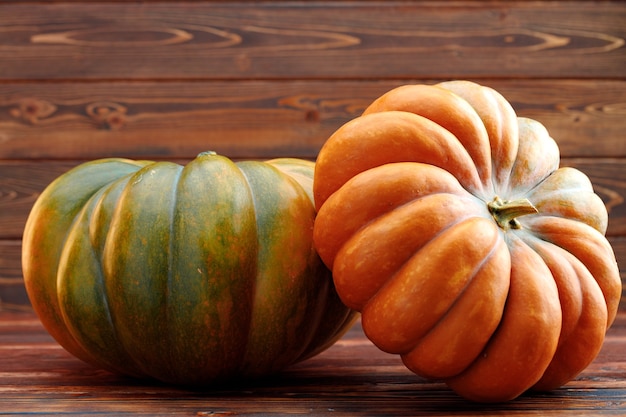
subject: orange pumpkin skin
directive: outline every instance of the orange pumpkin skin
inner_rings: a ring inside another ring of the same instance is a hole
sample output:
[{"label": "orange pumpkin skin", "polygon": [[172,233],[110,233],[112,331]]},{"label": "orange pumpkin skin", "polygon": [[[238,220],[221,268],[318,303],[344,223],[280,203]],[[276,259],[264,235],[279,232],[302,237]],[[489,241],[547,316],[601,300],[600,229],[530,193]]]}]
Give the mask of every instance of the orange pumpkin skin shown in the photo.
[{"label": "orange pumpkin skin", "polygon": [[609,214],[584,173],[570,167],[559,168],[559,149],[544,127],[537,121],[517,117],[512,107],[496,90],[467,81],[452,81],[431,86],[409,85],[396,88],[377,99],[357,118],[340,127],[322,147],[316,163],[313,192],[318,213],[314,228],[314,243],[325,264],[332,269],[337,291],[345,305],[361,312],[363,329],[370,340],[385,352],[400,354],[405,365],[417,374],[445,382],[460,395],[477,402],[509,401],[528,390],[553,390],[576,376],[595,358],[616,315],[621,293],[621,279],[613,251],[605,236]]}]

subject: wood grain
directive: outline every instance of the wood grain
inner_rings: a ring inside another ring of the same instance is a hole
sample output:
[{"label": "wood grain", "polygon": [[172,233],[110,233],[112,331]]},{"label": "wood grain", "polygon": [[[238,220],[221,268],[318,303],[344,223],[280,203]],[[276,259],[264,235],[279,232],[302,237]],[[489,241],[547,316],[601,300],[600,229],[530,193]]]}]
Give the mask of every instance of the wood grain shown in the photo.
[{"label": "wood grain", "polygon": [[[365,107],[381,94],[402,84],[417,83],[434,84],[437,80],[381,81],[302,81],[128,82],[74,83],[0,83],[0,159],[84,159],[117,156],[136,158],[193,157],[201,151],[212,149],[230,157],[263,157],[286,156],[315,158],[324,141],[342,124],[359,115]],[[626,81],[622,80],[476,80],[501,92],[521,116],[533,118],[543,123],[557,141],[564,157],[626,157]]]},{"label": "wood grain", "polygon": [[18,2],[2,5],[0,25],[0,80],[205,79],[399,78],[430,77],[463,78],[482,77],[623,78],[626,4],[622,2],[497,2],[453,1],[442,7],[439,1],[387,2],[344,2],[322,1],[292,2],[190,2],[181,7],[172,2],[154,3],[42,3],[35,6]]},{"label": "wood grain", "polygon": [[[4,161],[0,160],[0,177],[2,181],[0,188],[0,239],[20,239],[26,219],[39,193],[51,182],[60,175],[83,161],[16,161],[12,160]],[[626,205],[624,201],[626,197],[626,161],[622,159],[602,159],[577,158],[563,160],[562,165],[572,166],[579,169],[590,177],[596,191],[603,199],[608,208],[610,217],[608,235],[613,236],[626,235]],[[175,158],[169,158],[173,161],[183,164],[188,160]]]},{"label": "wood grain", "polygon": [[296,414],[346,416],[478,416],[505,415],[528,416],[621,415],[626,409],[626,315],[622,312],[608,334],[602,350],[597,359],[575,379],[554,392],[527,394],[510,403],[488,405],[474,404],[461,399],[442,384],[417,377],[408,371],[397,356],[382,353],[366,339],[358,322],[344,337],[328,350],[275,376],[235,386],[221,386],[212,390],[189,390],[142,381],[132,380],[97,370],[72,357],[50,338],[32,314],[3,312],[0,318],[0,411],[10,415],[20,414],[39,415],[63,414],[176,416],[181,415],[210,416],[260,416]]}]

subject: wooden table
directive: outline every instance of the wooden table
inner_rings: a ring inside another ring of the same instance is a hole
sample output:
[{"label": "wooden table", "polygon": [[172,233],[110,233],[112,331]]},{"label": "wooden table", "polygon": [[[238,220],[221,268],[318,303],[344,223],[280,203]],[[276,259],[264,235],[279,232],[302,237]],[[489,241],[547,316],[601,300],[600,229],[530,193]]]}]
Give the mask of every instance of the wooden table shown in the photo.
[{"label": "wooden table", "polygon": [[198,392],[125,378],[96,369],[72,357],[49,336],[33,313],[0,312],[0,415],[122,415],[253,416],[298,414],[333,416],[469,416],[508,415],[523,416],[626,415],[626,311],[621,311],[607,338],[599,357],[581,375],[560,389],[550,393],[528,394],[506,404],[490,405],[472,404],[458,397],[443,384],[424,380],[406,370],[397,356],[382,353],[366,339],[358,322],[336,345],[318,356],[295,366],[277,376],[239,387],[224,387],[218,390]]}]

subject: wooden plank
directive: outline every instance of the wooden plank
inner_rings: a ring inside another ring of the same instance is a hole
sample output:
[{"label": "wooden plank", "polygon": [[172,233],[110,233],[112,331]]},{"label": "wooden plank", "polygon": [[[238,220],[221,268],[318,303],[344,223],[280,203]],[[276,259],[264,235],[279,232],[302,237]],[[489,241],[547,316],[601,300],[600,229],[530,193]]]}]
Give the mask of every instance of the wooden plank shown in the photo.
[{"label": "wooden plank", "polygon": [[475,77],[622,78],[626,52],[624,47],[626,6],[623,2],[488,2],[464,1],[446,2],[445,8],[440,1],[384,2],[282,1],[250,2],[191,2],[181,6],[172,2],[147,3],[69,2],[42,3],[35,6],[18,2],[0,5],[0,80],[137,79],[398,78],[431,77],[462,78]]},{"label": "wooden plank", "polygon": [[441,383],[433,382],[413,375],[402,364],[399,357],[381,352],[366,339],[358,322],[342,339],[322,354],[294,366],[275,376],[247,383],[201,390],[186,389],[124,378],[94,369],[69,355],[50,338],[32,315],[0,313],[0,410],[11,414],[48,415],[53,414],[132,415],[260,416],[302,414],[310,415],[359,416],[383,415],[390,416],[480,416],[503,415],[529,416],[621,415],[626,408],[626,315],[621,314],[609,332],[602,350],[596,360],[575,379],[561,388],[549,393],[529,393],[510,403],[485,405],[471,403],[461,399]]},{"label": "wooden plank", "polygon": [[[332,80],[177,82],[28,83],[0,83],[0,159],[54,158],[59,159],[92,159],[111,156],[138,158],[192,157],[203,150],[212,149],[230,157],[264,157],[287,156],[315,158],[324,141],[342,124],[355,117],[378,96],[399,85],[413,83],[433,84],[437,81],[413,79],[400,81],[342,81]],[[535,118],[543,123],[558,142],[564,157],[626,157],[626,142],[622,133],[626,130],[626,81],[612,80],[477,80],[499,91],[509,100],[520,116]]]},{"label": "wooden plank", "polygon": [[[6,160],[0,160],[0,177],[3,181],[0,185],[0,239],[16,239],[20,238],[28,215],[39,193],[58,176],[82,162],[77,160],[59,161],[48,161],[24,160],[20,161]],[[626,205],[624,201],[626,197],[626,159],[565,159],[561,162],[565,165],[576,167],[590,177],[596,191],[603,199],[610,213],[608,234],[612,236],[626,235]],[[185,163],[187,160],[171,159],[176,162]]]},{"label": "wooden plank", "polygon": [[[79,161],[48,161],[44,163],[37,161],[0,161],[0,176],[3,180],[3,190],[0,194],[0,228],[2,234],[0,242],[0,302],[4,302],[4,307],[12,309],[29,304],[21,280],[20,249],[19,242],[26,218],[37,196],[47,184],[59,175],[79,163]],[[578,168],[590,176],[597,192],[601,195],[610,211],[609,235],[614,246],[619,264],[622,268],[623,277],[626,283],[626,271],[623,266],[626,261],[626,208],[623,203],[626,192],[626,161],[622,159],[565,159],[564,164]]]},{"label": "wooden plank", "polygon": [[31,310],[30,303],[24,285],[21,266],[21,241],[17,240],[0,240],[0,311],[10,311]]},{"label": "wooden plank", "polygon": [[[30,310],[30,305],[23,282],[21,270],[21,242],[18,240],[0,240],[0,311],[7,310],[11,311],[22,310]],[[615,252],[621,275],[623,287],[620,309],[626,311],[626,237],[621,236],[617,237],[609,237],[609,241],[612,245]]]}]

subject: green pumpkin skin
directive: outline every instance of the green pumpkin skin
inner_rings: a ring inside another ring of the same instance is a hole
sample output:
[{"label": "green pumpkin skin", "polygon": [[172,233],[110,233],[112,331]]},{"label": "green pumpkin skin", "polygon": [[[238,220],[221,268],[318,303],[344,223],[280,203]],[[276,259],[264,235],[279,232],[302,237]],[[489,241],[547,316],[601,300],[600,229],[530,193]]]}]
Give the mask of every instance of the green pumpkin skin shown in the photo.
[{"label": "green pumpkin skin", "polygon": [[123,159],[102,159],[82,164],[56,179],[41,194],[32,209],[24,230],[22,260],[25,283],[31,303],[47,330],[66,350],[86,362],[113,372],[175,384],[204,385],[227,379],[250,378],[270,374],[321,352],[335,342],[352,324],[357,314],[344,306],[336,294],[331,276],[313,248],[312,231],[315,214],[312,197],[313,162],[290,158],[237,162],[213,153],[203,153],[185,166],[167,162],[135,161]]}]

